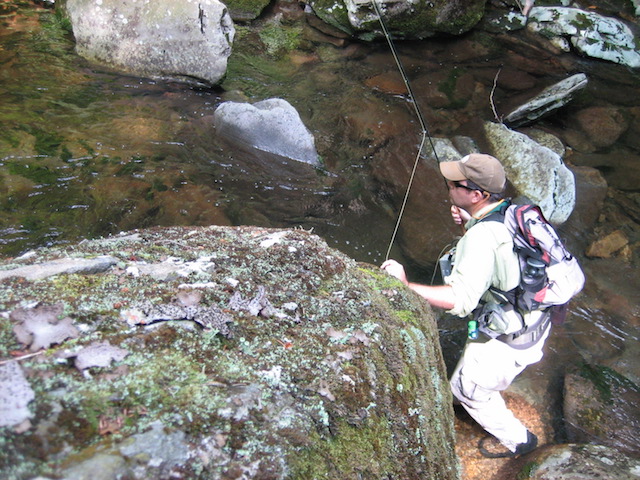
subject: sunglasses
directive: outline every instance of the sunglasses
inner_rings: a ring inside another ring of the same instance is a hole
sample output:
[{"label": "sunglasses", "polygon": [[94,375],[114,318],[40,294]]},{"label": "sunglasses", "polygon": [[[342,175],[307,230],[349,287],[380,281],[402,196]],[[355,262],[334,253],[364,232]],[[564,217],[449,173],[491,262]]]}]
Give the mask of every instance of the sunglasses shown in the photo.
[{"label": "sunglasses", "polygon": [[475,190],[483,192],[482,191],[484,190],[474,184],[468,185],[464,185],[462,184],[458,181],[453,181],[452,184],[455,188],[462,188],[471,191],[475,191]]}]

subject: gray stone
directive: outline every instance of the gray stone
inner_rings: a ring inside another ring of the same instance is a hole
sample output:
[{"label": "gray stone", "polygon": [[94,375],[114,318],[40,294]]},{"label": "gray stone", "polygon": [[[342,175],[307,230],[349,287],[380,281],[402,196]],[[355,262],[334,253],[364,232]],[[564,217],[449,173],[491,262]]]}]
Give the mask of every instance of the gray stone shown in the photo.
[{"label": "gray stone", "polygon": [[576,201],[575,190],[575,180],[573,174],[563,162],[560,156],[550,149],[539,144],[524,134],[511,130],[505,126],[491,122],[486,122],[484,126],[487,139],[491,146],[491,151],[503,163],[509,180],[519,193],[541,207],[547,219],[552,223],[560,224],[566,221],[572,213]]},{"label": "gray stone", "polygon": [[66,7],[73,29],[78,54],[92,61],[135,75],[175,79],[196,83],[217,84],[226,72],[227,60],[231,53],[231,47],[235,33],[235,28],[224,4],[216,0],[201,0],[197,2],[189,0],[142,0],[135,2],[124,2],[116,0],[67,0]]},{"label": "gray stone", "polygon": [[123,446],[119,448],[120,452],[126,457],[136,457],[139,461],[143,461],[149,463],[153,466],[158,466],[161,464],[173,465],[185,462],[189,457],[189,448],[186,442],[186,436],[184,432],[178,430],[166,429],[164,425],[160,422],[154,422],[149,430],[140,434],[134,435],[125,441]]},{"label": "gray stone", "polygon": [[578,91],[586,87],[588,81],[585,74],[579,73],[561,81],[545,89],[540,93],[515,110],[510,113],[504,118],[504,122],[512,127],[525,125],[533,122],[545,116],[570,102]]},{"label": "gray stone", "polygon": [[121,456],[108,453],[97,453],[97,454],[83,461],[73,465],[67,469],[62,473],[65,480],[111,480],[126,477],[129,472],[124,460]]},{"label": "gray stone", "polygon": [[297,111],[285,100],[277,98],[272,98],[252,104],[247,103],[225,102],[218,106],[214,114],[214,125],[218,134],[233,143],[239,143],[258,150],[269,152],[276,155],[312,165],[319,165],[319,160],[315,145],[313,136],[303,123]]},{"label": "gray stone", "polygon": [[546,36],[567,37],[575,49],[588,56],[605,60],[635,68],[640,67],[640,53],[633,33],[630,28],[619,20],[586,10],[564,7],[536,7],[531,10],[529,18],[528,28]]}]

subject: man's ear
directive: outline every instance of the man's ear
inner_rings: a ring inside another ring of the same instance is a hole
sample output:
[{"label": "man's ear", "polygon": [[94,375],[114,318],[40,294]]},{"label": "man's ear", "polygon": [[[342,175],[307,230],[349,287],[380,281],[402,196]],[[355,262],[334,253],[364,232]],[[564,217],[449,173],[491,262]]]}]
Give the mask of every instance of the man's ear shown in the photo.
[{"label": "man's ear", "polygon": [[473,193],[473,199],[474,203],[478,203],[490,197],[490,193],[478,190],[474,190]]}]

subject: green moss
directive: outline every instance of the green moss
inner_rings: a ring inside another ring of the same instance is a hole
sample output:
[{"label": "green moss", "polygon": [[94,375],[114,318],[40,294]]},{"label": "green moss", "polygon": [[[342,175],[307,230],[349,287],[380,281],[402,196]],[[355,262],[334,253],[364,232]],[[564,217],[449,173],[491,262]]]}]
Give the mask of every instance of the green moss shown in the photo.
[{"label": "green moss", "polygon": [[46,184],[52,184],[56,183],[58,177],[56,172],[51,170],[49,167],[41,165],[15,162],[6,162],[6,166],[9,174],[15,175],[19,175],[30,180],[39,185]]},{"label": "green moss", "polygon": [[538,462],[527,462],[521,470],[516,476],[516,480],[526,480],[531,478],[539,466]]},{"label": "green moss", "polygon": [[325,478],[329,479],[340,478],[346,479],[367,478],[386,478],[394,472],[393,443],[392,435],[387,420],[383,418],[369,418],[364,426],[353,426],[342,420],[337,423],[332,429],[338,433],[327,438],[323,438],[317,434],[312,435],[313,446],[303,449],[298,456],[292,460],[292,479],[318,479]]},{"label": "green moss", "polygon": [[640,392],[640,388],[635,383],[608,367],[597,365],[583,364],[578,372],[580,376],[591,382],[599,392],[604,403],[611,402],[613,389],[618,388],[627,389],[636,392]]},{"label": "green moss", "polygon": [[287,26],[278,21],[271,21],[259,32],[259,37],[265,45],[268,54],[275,55],[290,51],[295,49],[299,46],[301,39],[302,28]]}]

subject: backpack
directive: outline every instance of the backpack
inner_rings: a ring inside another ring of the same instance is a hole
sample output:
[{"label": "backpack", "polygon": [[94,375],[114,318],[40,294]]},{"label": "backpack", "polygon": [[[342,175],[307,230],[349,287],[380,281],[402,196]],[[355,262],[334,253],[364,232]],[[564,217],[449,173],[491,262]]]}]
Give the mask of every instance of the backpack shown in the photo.
[{"label": "backpack", "polygon": [[[576,258],[567,250],[554,228],[546,219],[540,208],[535,205],[507,205],[499,211],[489,215],[482,221],[489,220],[502,221],[513,236],[514,249],[518,256],[521,274],[520,284],[508,293],[492,287],[492,293],[499,295],[521,312],[528,312],[553,306],[552,317],[555,323],[560,323],[566,313],[566,306],[570,299],[582,290],[585,280],[584,274]],[[553,309],[556,314],[554,319]]]}]

